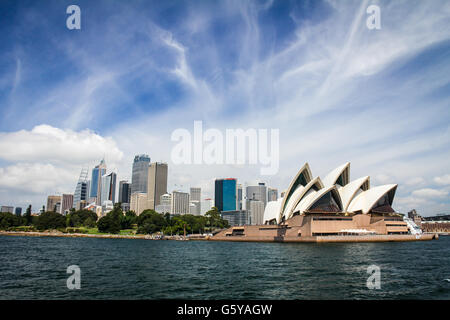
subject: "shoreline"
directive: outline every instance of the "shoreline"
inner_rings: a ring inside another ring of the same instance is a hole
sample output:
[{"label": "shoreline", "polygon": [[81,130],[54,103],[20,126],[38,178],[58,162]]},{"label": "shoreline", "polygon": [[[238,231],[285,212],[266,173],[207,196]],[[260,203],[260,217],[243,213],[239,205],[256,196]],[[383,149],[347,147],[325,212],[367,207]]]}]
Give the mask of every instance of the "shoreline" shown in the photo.
[{"label": "shoreline", "polygon": [[[15,236],[53,237],[58,237],[81,238],[95,238],[118,239],[133,239],[156,240],[184,240],[181,236],[167,236],[164,238],[156,238],[150,235],[126,235],[104,234],[94,234],[72,233],[48,232],[40,232],[32,231],[28,232],[20,231],[0,231],[0,235]],[[204,240],[204,239],[195,238],[189,239],[189,238],[185,240]]]},{"label": "shoreline", "polygon": [[99,234],[64,233],[56,232],[44,232],[4,231],[0,231],[0,235],[13,236],[48,237],[88,238],[119,239],[132,239],[155,240],[163,240],[186,241],[190,240],[199,241],[253,242],[294,243],[338,243],[361,242],[395,242],[424,241],[435,240],[439,239],[439,234],[431,233],[422,234],[419,238],[414,235],[384,235],[362,236],[322,236],[294,238],[274,239],[271,237],[264,238],[258,237],[226,237],[194,236],[185,238],[182,236],[166,236],[163,238],[156,238],[150,235],[129,235]]}]

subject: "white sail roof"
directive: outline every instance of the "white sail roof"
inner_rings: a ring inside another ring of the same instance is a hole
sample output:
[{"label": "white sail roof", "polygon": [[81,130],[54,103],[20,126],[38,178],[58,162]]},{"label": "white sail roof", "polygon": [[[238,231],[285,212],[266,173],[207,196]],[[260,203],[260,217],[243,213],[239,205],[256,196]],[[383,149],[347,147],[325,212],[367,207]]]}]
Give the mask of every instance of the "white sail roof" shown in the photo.
[{"label": "white sail roof", "polygon": [[323,180],[323,184],[327,187],[336,184],[338,179],[342,174],[342,186],[345,186],[349,181],[350,171],[349,173],[350,167],[350,162],[346,162],[346,163],[336,168],[329,173]]},{"label": "white sail roof", "polygon": [[356,196],[359,189],[362,189],[362,191],[367,191],[370,187],[370,180],[369,176],[365,176],[355,180],[347,184],[343,187],[339,187],[338,189],[342,202],[343,207],[343,211],[347,210],[350,203],[355,196]]},{"label": "white sail roof", "polygon": [[277,223],[280,223],[279,217],[279,213],[281,205],[283,198],[279,198],[278,200],[268,202],[265,208],[263,219],[264,223],[271,221],[275,219]]},{"label": "white sail roof", "polygon": [[294,192],[289,201],[283,213],[283,218],[284,216],[285,220],[290,218],[293,216],[294,210],[294,209],[299,203],[307,192],[311,189],[322,189],[324,186],[320,178],[321,177],[317,177],[313,179],[304,187],[300,187]]},{"label": "white sail roof", "polygon": [[[361,193],[354,198],[350,203],[348,207],[348,212],[355,212],[360,211],[365,214],[369,213],[372,208],[384,195],[392,190],[395,192],[396,187],[397,189],[397,184],[389,184],[375,187]],[[390,200],[390,205],[392,205],[393,197]]]}]

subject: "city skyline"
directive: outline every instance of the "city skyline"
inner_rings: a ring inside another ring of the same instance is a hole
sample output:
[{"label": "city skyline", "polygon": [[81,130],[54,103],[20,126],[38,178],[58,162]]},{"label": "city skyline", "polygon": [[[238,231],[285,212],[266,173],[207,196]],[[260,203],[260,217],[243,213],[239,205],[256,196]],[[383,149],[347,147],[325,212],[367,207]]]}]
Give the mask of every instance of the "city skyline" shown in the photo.
[{"label": "city skyline", "polygon": [[[77,1],[82,13],[81,30],[68,30],[65,24],[67,4],[55,2],[34,3],[2,2],[0,25],[3,31],[0,66],[4,72],[0,78],[0,158],[0,205],[26,208],[30,203],[35,211],[46,203],[47,195],[74,193],[81,168],[89,166],[89,175],[101,158],[117,173],[117,181],[132,180],[131,166],[136,155],[148,154],[153,162],[167,162],[169,167],[168,191],[180,188],[200,187],[205,198],[213,198],[215,178],[233,177],[251,183],[262,182],[281,193],[304,162],[310,162],[319,176],[347,161],[352,161],[352,179],[368,174],[374,184],[399,183],[393,208],[404,214],[414,208],[424,217],[450,211],[450,169],[448,89],[450,69],[448,19],[450,8],[448,1],[438,1],[431,7],[426,2],[394,1],[382,1],[302,1],[194,2],[161,3],[156,1],[134,3]],[[256,128],[280,128],[280,165],[277,175],[260,176],[260,165],[210,164],[176,165],[171,162],[171,133],[182,127],[192,132],[196,120],[202,120],[204,127],[218,130]],[[366,26],[366,8],[373,3],[379,4],[381,12],[381,30],[369,30]]]}]

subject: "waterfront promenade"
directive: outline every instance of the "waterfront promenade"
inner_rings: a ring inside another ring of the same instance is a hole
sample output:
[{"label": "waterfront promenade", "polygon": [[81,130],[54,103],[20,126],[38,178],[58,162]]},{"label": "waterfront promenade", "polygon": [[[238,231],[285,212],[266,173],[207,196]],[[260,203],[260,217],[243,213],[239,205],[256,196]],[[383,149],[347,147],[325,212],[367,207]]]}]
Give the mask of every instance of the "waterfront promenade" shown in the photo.
[{"label": "waterfront promenade", "polygon": [[215,241],[250,242],[258,242],[311,243],[318,243],[359,242],[392,242],[415,241],[426,241],[439,239],[439,235],[430,233],[419,235],[379,235],[327,236],[295,237],[247,237],[225,236],[220,233],[214,236],[191,235],[187,237],[179,236],[164,236],[164,237],[149,235],[126,235],[104,234],[60,233],[62,232],[33,232],[11,231],[0,231],[0,235],[21,236],[49,237],[86,238],[126,239],[162,240],[192,240]]}]

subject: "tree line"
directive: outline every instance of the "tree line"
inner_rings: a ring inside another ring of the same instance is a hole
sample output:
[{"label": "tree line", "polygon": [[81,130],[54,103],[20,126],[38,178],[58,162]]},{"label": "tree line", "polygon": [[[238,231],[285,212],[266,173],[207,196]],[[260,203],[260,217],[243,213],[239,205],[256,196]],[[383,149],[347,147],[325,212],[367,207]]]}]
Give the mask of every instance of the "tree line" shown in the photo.
[{"label": "tree line", "polygon": [[79,228],[93,228],[97,227],[99,232],[116,234],[125,229],[137,229],[137,234],[151,234],[159,232],[169,235],[183,234],[185,230],[188,234],[195,233],[204,233],[216,229],[220,229],[229,227],[228,221],[221,218],[220,213],[217,208],[214,207],[203,216],[197,216],[188,214],[184,215],[180,215],[160,214],[153,210],[144,210],[139,216],[133,211],[123,211],[120,203],[116,203],[113,209],[104,216],[99,219],[95,213],[89,210],[73,210],[65,216],[59,213],[52,211],[48,211],[44,212],[38,216],[31,216],[31,206],[29,206],[24,215],[20,216],[7,212],[0,212],[0,230],[16,230],[21,228],[25,229],[29,228],[41,231],[46,230],[54,230],[67,231],[68,229],[83,230]]}]

